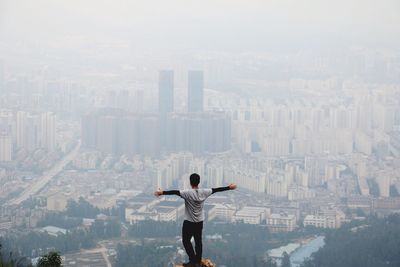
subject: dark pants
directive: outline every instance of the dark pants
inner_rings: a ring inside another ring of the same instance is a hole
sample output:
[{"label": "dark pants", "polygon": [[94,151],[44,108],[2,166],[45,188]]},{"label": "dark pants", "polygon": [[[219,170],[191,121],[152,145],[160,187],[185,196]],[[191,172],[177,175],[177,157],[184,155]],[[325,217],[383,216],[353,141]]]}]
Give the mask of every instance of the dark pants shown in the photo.
[{"label": "dark pants", "polygon": [[[182,239],[183,245],[189,257],[189,261],[198,263],[201,262],[202,254],[202,236],[203,222],[196,222],[196,223],[185,220],[183,223],[182,232]],[[195,252],[194,252],[191,240],[192,237],[194,237],[195,245]]]}]

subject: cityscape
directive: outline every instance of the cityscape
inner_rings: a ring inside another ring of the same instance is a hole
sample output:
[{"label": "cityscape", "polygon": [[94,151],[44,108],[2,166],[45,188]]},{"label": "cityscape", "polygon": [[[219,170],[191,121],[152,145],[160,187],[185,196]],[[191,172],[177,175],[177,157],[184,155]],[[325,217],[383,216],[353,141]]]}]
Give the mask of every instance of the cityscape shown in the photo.
[{"label": "cityscape", "polygon": [[[174,196],[153,197],[154,190],[190,189],[189,175],[195,173],[200,174],[200,188],[215,188],[236,184],[237,190],[210,196],[204,207],[206,232],[203,237],[208,248],[203,253],[219,266],[285,266],[285,255],[290,257],[289,266],[303,266],[307,258],[324,246],[324,235],[347,226],[364,227],[372,218],[385,218],[400,211],[400,46],[372,46],[366,45],[340,47],[330,44],[322,50],[303,47],[287,51],[194,49],[160,52],[139,51],[133,41],[112,35],[107,39],[86,40],[81,34],[63,34],[33,42],[10,35],[5,28],[4,33],[9,39],[0,40],[0,255],[8,255],[7,248],[24,261],[19,266],[35,265],[44,254],[53,251],[60,252],[63,266],[170,266],[186,260],[179,231],[185,214],[185,202]],[[232,254],[237,253],[228,249],[234,237],[229,229],[245,229],[245,234],[254,235],[254,244],[262,244],[250,256],[244,240],[243,248],[252,265],[230,261],[217,250],[220,243]],[[127,259],[136,259],[137,263],[124,264]],[[142,261],[141,255],[152,255]]]}]

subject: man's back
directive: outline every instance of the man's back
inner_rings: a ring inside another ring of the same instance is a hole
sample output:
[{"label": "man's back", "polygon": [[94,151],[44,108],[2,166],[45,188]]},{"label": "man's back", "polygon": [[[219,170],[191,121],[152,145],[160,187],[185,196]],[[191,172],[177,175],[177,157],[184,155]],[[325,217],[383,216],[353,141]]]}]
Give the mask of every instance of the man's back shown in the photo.
[{"label": "man's back", "polygon": [[185,220],[187,220],[191,222],[200,222],[204,220],[204,212],[203,208],[204,206],[204,202],[212,193],[212,189],[189,189],[185,190],[181,190],[180,192],[180,196],[185,200]]},{"label": "man's back", "polygon": [[[183,190],[175,190],[163,191],[160,189],[154,193],[156,196],[167,195],[175,195],[179,196],[185,200],[185,219],[182,226],[182,242],[189,258],[189,262],[182,265],[184,266],[200,266],[202,255],[202,233],[204,217],[204,213],[203,209],[205,200],[213,193],[236,189],[236,184],[231,184],[228,186],[209,189],[199,189],[198,186],[200,182],[200,176],[195,173],[190,175],[190,183],[193,189]],[[194,250],[191,241],[192,236],[195,241],[195,252]]]}]

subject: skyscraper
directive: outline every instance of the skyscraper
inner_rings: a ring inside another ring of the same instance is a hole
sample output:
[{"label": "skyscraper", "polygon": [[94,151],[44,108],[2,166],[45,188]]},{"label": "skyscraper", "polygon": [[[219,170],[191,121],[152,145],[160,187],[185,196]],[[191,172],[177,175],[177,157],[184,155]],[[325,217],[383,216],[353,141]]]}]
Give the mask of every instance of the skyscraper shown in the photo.
[{"label": "skyscraper", "polygon": [[56,115],[51,112],[46,112],[42,114],[41,115],[41,140],[40,138],[41,147],[47,149],[48,151],[52,151],[55,150],[56,146],[56,135],[55,131],[56,123]]},{"label": "skyscraper", "polygon": [[201,112],[203,111],[204,83],[203,75],[203,71],[193,71],[193,70],[188,72],[188,112]]},{"label": "skyscraper", "polygon": [[0,94],[4,93],[5,86],[4,75],[4,64],[2,60],[0,58]]},{"label": "skyscraper", "polygon": [[168,113],[173,112],[174,108],[174,72],[171,70],[161,70],[159,73],[159,109],[160,115],[165,115]]}]

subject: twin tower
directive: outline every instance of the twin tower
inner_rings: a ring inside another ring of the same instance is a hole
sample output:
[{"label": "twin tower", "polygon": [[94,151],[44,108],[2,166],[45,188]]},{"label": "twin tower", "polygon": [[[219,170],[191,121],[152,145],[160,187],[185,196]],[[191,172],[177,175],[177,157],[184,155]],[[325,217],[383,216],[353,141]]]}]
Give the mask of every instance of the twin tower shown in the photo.
[{"label": "twin tower", "polygon": [[[198,112],[202,112],[204,103],[204,78],[203,71],[193,70],[188,72],[188,93],[187,110],[189,113]],[[161,70],[159,73],[159,111],[161,115],[165,115],[174,111],[174,70]]]}]

